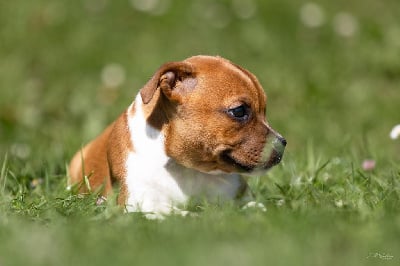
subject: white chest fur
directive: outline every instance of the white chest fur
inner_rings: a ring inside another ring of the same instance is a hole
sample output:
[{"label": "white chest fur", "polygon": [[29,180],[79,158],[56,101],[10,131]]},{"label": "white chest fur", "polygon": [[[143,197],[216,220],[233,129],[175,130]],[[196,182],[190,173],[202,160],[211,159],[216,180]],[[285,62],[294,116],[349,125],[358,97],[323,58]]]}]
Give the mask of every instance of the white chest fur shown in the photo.
[{"label": "white chest fur", "polygon": [[[240,175],[234,174],[208,174],[184,167],[173,160],[166,155],[164,145],[164,137],[162,133],[149,125],[145,119],[142,108],[142,102],[140,94],[136,97],[135,104],[135,113],[132,117],[128,117],[128,124],[132,142],[134,147],[134,152],[129,152],[126,164],[127,174],[126,179],[126,183],[128,191],[128,196],[126,204],[126,208],[128,212],[133,212],[137,211],[166,214],[170,213],[174,208],[184,204],[190,199],[222,200],[235,198],[237,193],[241,186],[243,181]],[[132,104],[129,109],[134,108]],[[131,114],[130,109],[127,114]]]}]

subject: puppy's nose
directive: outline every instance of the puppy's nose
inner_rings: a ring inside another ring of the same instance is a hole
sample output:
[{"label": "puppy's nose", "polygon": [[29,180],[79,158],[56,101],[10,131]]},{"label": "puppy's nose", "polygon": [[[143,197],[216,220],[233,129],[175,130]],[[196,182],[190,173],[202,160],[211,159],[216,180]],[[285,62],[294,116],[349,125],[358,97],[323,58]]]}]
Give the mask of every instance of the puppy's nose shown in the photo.
[{"label": "puppy's nose", "polygon": [[282,145],[285,146],[287,145],[287,142],[285,138],[281,137],[278,138]]},{"label": "puppy's nose", "polygon": [[280,136],[275,136],[277,137],[273,140],[272,145],[273,150],[281,154],[283,154],[285,147],[287,143],[285,139],[279,135]]},{"label": "puppy's nose", "polygon": [[283,146],[283,149],[286,146],[287,142],[285,138],[283,137],[277,132],[273,129],[267,124],[266,125],[266,126],[269,132],[269,135],[271,135],[275,138],[274,143],[275,141],[275,145]]}]

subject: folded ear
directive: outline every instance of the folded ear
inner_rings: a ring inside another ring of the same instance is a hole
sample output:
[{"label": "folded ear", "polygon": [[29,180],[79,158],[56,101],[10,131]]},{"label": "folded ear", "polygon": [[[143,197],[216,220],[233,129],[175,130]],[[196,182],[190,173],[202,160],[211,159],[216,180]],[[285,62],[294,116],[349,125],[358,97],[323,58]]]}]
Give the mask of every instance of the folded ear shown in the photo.
[{"label": "folded ear", "polygon": [[145,85],[140,91],[141,97],[144,104],[149,103],[153,97],[157,89],[161,89],[162,93],[171,100],[175,101],[179,101],[180,97],[179,90],[174,91],[174,88],[178,80],[181,81],[185,78],[194,76],[193,70],[192,66],[188,63],[184,62],[171,62],[163,65],[158,69],[154,75]]}]

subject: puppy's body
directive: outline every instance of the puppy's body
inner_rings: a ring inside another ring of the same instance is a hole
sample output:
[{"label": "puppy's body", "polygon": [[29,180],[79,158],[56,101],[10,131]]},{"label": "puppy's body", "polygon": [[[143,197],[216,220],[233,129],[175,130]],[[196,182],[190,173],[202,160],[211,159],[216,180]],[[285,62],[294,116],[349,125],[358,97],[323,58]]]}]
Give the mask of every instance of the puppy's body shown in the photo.
[{"label": "puppy's body", "polygon": [[75,155],[70,164],[71,184],[81,182],[84,175],[88,176],[92,190],[104,184],[104,195],[110,194],[112,181],[117,180],[121,186],[118,203],[126,206],[127,211],[137,211],[161,213],[166,214],[181,204],[185,204],[189,198],[205,198],[211,200],[222,200],[239,198],[247,190],[247,183],[240,173],[253,173],[257,171],[265,171],[280,161],[286,141],[265,122],[265,112],[266,98],[263,90],[254,75],[220,57],[196,56],[181,62],[170,63],[163,65],[143,88],[129,108],[97,138]]}]

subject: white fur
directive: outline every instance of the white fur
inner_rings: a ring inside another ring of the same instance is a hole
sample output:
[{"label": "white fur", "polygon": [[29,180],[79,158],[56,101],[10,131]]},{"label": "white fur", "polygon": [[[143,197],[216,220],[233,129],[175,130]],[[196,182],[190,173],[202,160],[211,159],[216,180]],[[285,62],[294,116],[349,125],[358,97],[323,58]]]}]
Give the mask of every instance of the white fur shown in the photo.
[{"label": "white fur", "polygon": [[[126,208],[128,212],[132,212],[139,211],[147,213],[164,214],[175,212],[177,206],[184,205],[190,198],[199,199],[207,199],[212,201],[219,200],[232,199],[236,197],[237,192],[243,181],[239,174],[211,173],[207,174],[191,169],[185,167],[177,163],[166,155],[164,144],[164,137],[162,133],[148,124],[144,116],[142,108],[142,100],[139,93],[135,101],[128,109],[128,124],[132,142],[134,147],[134,152],[129,153],[126,163],[127,174],[126,181],[128,192],[128,196],[126,204]],[[135,111],[134,116],[129,116],[131,110],[134,105]]]}]

